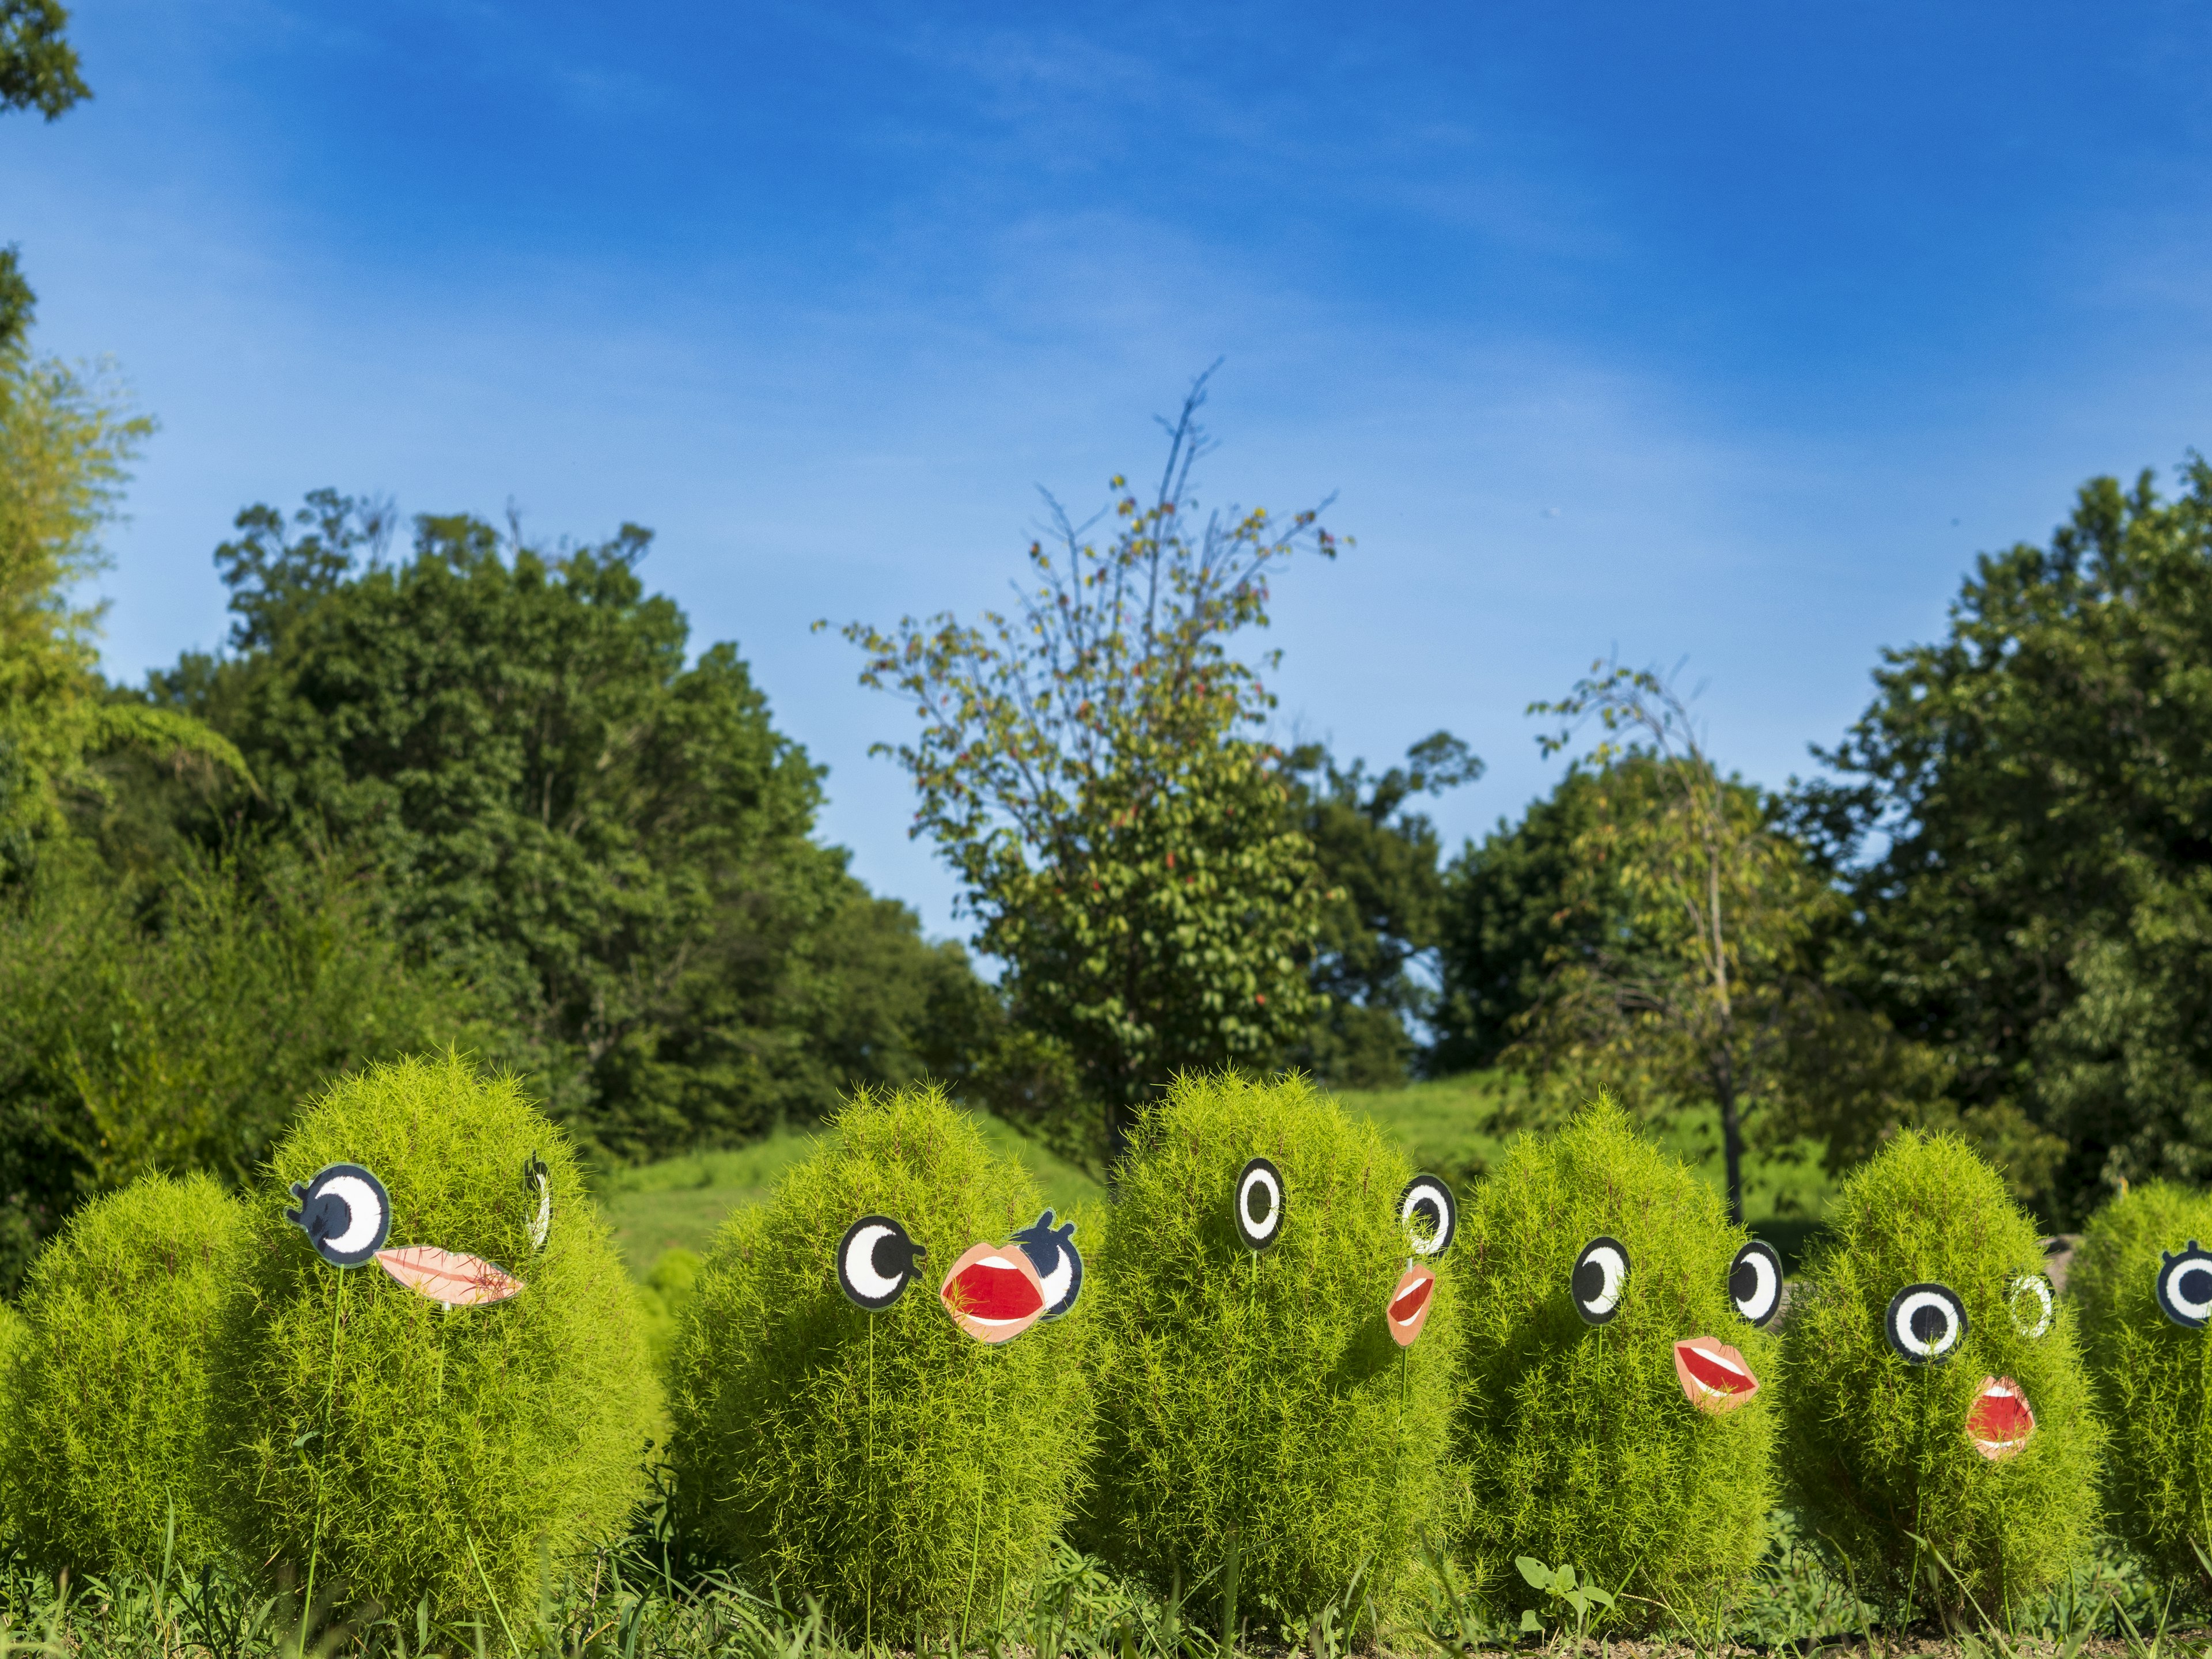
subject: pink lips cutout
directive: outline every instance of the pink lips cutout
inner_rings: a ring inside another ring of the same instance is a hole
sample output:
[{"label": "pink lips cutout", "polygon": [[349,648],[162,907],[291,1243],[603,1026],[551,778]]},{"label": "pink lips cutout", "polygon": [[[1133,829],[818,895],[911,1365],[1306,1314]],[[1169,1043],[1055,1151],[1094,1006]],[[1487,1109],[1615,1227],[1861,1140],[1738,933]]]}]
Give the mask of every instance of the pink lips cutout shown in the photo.
[{"label": "pink lips cutout", "polygon": [[1432,1303],[1436,1274],[1431,1269],[1416,1263],[1409,1263],[1393,1291],[1386,1313],[1386,1324],[1392,1338],[1401,1347],[1410,1347],[1421,1333]]},{"label": "pink lips cutout", "polygon": [[2035,1428],[2034,1416],[2021,1388],[2012,1379],[1985,1376],[1967,1416],[1966,1432],[1976,1452],[1989,1461],[2003,1461],[2017,1455],[2027,1444]]},{"label": "pink lips cutout", "polygon": [[487,1304],[512,1297],[525,1288],[522,1281],[477,1257],[447,1251],[435,1246],[418,1245],[381,1250],[374,1256],[377,1262],[395,1281],[447,1308]]},{"label": "pink lips cutout", "polygon": [[1710,1337],[1702,1336],[1677,1342],[1674,1346],[1678,1381],[1691,1405],[1710,1414],[1723,1415],[1743,1405],[1759,1392],[1759,1382],[1738,1349]]}]

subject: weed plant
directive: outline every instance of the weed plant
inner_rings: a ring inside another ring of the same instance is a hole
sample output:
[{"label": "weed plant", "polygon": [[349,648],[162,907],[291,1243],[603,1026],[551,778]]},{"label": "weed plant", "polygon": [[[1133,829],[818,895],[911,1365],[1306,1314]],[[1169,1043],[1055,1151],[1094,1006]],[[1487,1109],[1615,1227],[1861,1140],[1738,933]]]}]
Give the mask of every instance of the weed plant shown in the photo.
[{"label": "weed plant", "polygon": [[180,1565],[195,1569],[222,1549],[221,1533],[205,1500],[202,1479],[210,1391],[210,1353],[239,1273],[247,1227],[244,1209],[205,1175],[178,1180],[153,1175],[79,1209],[33,1262],[0,1411],[0,1486],[16,1540],[30,1559],[50,1567],[103,1572],[159,1565],[174,1523],[173,1556]]},{"label": "weed plant", "polygon": [[[1231,1625],[1241,1607],[1284,1632],[1303,1627],[1330,1605],[1352,1619],[1388,1617],[1400,1600],[1422,1538],[1445,1528],[1455,1481],[1447,1448],[1457,1366],[1457,1248],[1441,1260],[1427,1326],[1410,1349],[1392,1342],[1384,1312],[1409,1253],[1396,1205],[1409,1171],[1392,1143],[1295,1076],[1264,1082],[1224,1074],[1181,1077],[1140,1117],[1118,1177],[1108,1237],[1097,1268],[1100,1444],[1084,1534],[1106,1559],[1159,1593],[1206,1584]],[[1256,1258],[1240,1241],[1233,1214],[1239,1173],[1257,1155],[1279,1168],[1285,1205],[1279,1242]]]},{"label": "weed plant", "polygon": [[[535,1596],[544,1557],[559,1563],[618,1534],[643,1488],[640,1462],[655,1400],[633,1295],[603,1223],[586,1197],[568,1139],[530,1106],[512,1078],[486,1078],[450,1054],[380,1066],[339,1082],[308,1107],[273,1159],[274,1181],[253,1197],[245,1279],[219,1348],[216,1455],[222,1508],[242,1558],[343,1607],[425,1611],[437,1620],[481,1617],[494,1630]],[[346,1271],[327,1265],[284,1215],[289,1186],[338,1161],[362,1164],[381,1178],[392,1197],[390,1248],[426,1244],[476,1255],[520,1278],[525,1288],[507,1300],[448,1310],[369,1265]],[[539,1200],[523,1176],[532,1158],[543,1159],[550,1185],[550,1230],[540,1251],[530,1237]]]},{"label": "weed plant", "polygon": [[[1747,1235],[1729,1223],[1718,1196],[1683,1164],[1642,1139],[1617,1105],[1602,1096],[1554,1134],[1516,1140],[1468,1206],[1461,1243],[1468,1389],[1457,1429],[1472,1486],[1463,1559],[1484,1591],[1514,1613],[1538,1607],[1542,1593],[1514,1564],[1520,1556],[1565,1566],[1616,1598],[1602,1625],[1645,1626],[1716,1607],[1759,1562],[1772,1493],[1774,1344],[1735,1310],[1729,1287],[1731,1262]],[[1737,1348],[1762,1386],[1747,1401],[1719,1416],[1692,1407],[1676,1376],[1675,1343],[1710,1336]],[[1586,1323],[1573,1300],[1574,1267],[1586,1244],[1601,1235],[1620,1241],[1631,1266],[1610,1322]]]},{"label": "weed plant", "polygon": [[[2015,1278],[2042,1272],[2036,1226],[2008,1197],[2001,1177],[1960,1139],[1903,1133],[1845,1181],[1789,1313],[1782,1346],[1783,1466],[1791,1503],[1864,1595],[1892,1616],[1935,1615],[1950,1622],[1978,1607],[1993,1617],[2061,1580],[2092,1548],[2102,1431],[2092,1413],[2071,1305],[2062,1297],[2043,1335],[2032,1334],[2041,1309],[2032,1297],[2013,1294]],[[1942,1363],[1908,1365],[1882,1334],[1892,1298],[1908,1285],[1946,1285],[1963,1304],[1968,1328]],[[2034,1416],[2034,1431],[2017,1455],[1993,1462],[1978,1454],[1966,1426],[1978,1395],[1990,1378],[2016,1382]]]},{"label": "weed plant", "polygon": [[[994,1153],[975,1125],[934,1086],[855,1094],[815,1156],[787,1171],[769,1202],[739,1212],[724,1227],[696,1280],[673,1363],[672,1449],[682,1534],[697,1555],[731,1563],[792,1605],[814,1597],[847,1640],[910,1645],[973,1637],[1024,1596],[1080,1487],[1092,1431],[1084,1339],[1097,1280],[1068,1315],[992,1346],[962,1334],[937,1293],[945,1274],[971,1243],[1006,1243],[1042,1209],[1036,1183],[1017,1160]],[[872,1314],[846,1299],[836,1278],[835,1253],[849,1224],[869,1213],[894,1218],[927,1252],[901,1297]]]},{"label": "weed plant", "polygon": [[2176,1326],[2160,1310],[2155,1282],[2166,1253],[2181,1254],[2193,1241],[2212,1246],[2212,1197],[2162,1182],[2135,1187],[2111,1201],[2091,1218],[2072,1261],[2068,1290],[2079,1306],[2082,1340],[2102,1419],[2112,1429],[2103,1470],[2108,1523],[2165,1583],[2204,1590],[2209,1570],[2198,1546],[2212,1547],[2212,1457],[2204,1431],[2212,1398],[2207,1384],[2212,1344],[2205,1331]]}]

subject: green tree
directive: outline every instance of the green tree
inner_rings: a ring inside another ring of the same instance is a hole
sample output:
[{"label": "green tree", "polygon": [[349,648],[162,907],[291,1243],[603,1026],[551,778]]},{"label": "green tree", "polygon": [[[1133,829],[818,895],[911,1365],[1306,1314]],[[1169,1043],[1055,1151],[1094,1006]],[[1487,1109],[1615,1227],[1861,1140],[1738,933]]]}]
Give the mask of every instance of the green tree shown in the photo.
[{"label": "green tree", "polygon": [[0,0],[0,109],[38,109],[50,123],[77,102],[92,97],[91,91],[82,78],[77,54],[64,36],[70,14],[58,0]]},{"label": "green tree", "polygon": [[1836,973],[1906,1034],[1942,1050],[1951,1065],[1950,1101],[1962,1124],[2027,1176],[2057,1218],[2078,1218],[2123,1180],[2212,1176],[2212,1014],[2202,967],[2212,933],[2212,467],[2192,457],[2173,500],[2161,499],[2148,471],[2128,489],[2111,477],[2091,480],[2046,548],[2024,544],[1980,557],[1954,605],[1945,639],[1885,652],[1869,708],[1825,760],[1840,776],[1799,792],[1798,820],[1852,876],[1852,899],[1862,915]]},{"label": "green tree", "polygon": [[1172,425],[1162,480],[1148,501],[1115,477],[1116,536],[1103,546],[1086,538],[1104,514],[1079,526],[1049,496],[1053,540],[1033,542],[1015,611],[964,625],[949,615],[902,620],[890,633],[855,622],[843,634],[866,653],[862,684],[894,692],[915,707],[923,727],[915,742],[884,746],[914,777],[921,799],[913,832],[933,837],[963,884],[963,904],[982,921],[980,945],[1007,962],[1006,988],[1016,1022],[1066,1046],[1120,1146],[1139,1104],[1178,1072],[1226,1064],[1268,1066],[1307,1031],[1316,1001],[1301,960],[1314,946],[1324,893],[1310,841],[1285,815],[1294,786],[1281,751],[1256,735],[1274,701],[1261,678],[1277,654],[1248,664],[1231,653],[1236,634],[1267,624],[1270,577],[1300,550],[1333,557],[1340,542],[1310,509],[1280,521],[1264,510],[1202,513],[1192,489],[1192,468],[1210,449],[1195,418],[1206,396],[1201,375]]},{"label": "green tree", "polygon": [[1291,1052],[1291,1061],[1324,1080],[1354,1088],[1391,1087],[1403,1083],[1416,1054],[1415,1025],[1434,1012],[1435,954],[1442,936],[1445,895],[1436,830],[1425,814],[1407,809],[1413,799],[1471,782],[1481,775],[1482,764],[1459,739],[1441,730],[1411,747],[1405,763],[1370,777],[1362,761],[1341,769],[1321,744],[1303,744],[1291,752],[1287,769],[1297,780],[1291,807],[1293,819],[1312,845],[1326,895],[1308,969],[1318,1009],[1308,1035]]},{"label": "green tree", "polygon": [[150,683],[155,706],[197,714],[234,738],[263,780],[265,798],[233,809],[299,842],[345,849],[378,870],[395,925],[415,957],[477,988],[507,1038],[505,1056],[536,1076],[556,1113],[623,1157],[745,1135],[832,1108],[843,1085],[912,1075],[916,1039],[895,1011],[925,1000],[931,976],[967,973],[959,952],[923,946],[910,912],[872,900],[845,869],[845,854],[811,841],[822,770],[771,724],[767,702],[732,644],[713,645],[686,665],[687,621],[671,599],[647,592],[637,572],[650,532],[629,526],[605,544],[542,552],[467,516],[418,518],[411,558],[387,560],[390,508],[323,490],[291,517],[252,507],[216,555],[237,617],[227,656],[190,655]]}]

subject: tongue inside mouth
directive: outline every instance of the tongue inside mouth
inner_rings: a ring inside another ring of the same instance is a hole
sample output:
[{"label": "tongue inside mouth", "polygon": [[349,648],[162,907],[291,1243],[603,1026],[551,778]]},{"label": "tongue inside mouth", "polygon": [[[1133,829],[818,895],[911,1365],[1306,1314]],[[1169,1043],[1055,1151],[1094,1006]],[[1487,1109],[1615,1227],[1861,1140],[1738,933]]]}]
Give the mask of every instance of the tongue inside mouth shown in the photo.
[{"label": "tongue inside mouth", "polygon": [[971,1318],[988,1321],[1018,1321],[1041,1310],[1044,1305],[1031,1279],[1004,1257],[994,1255],[977,1261],[958,1274],[955,1287],[963,1312]]},{"label": "tongue inside mouth", "polygon": [[1425,1308],[1432,1292],[1434,1282],[1433,1279],[1425,1279],[1395,1297],[1390,1304],[1389,1316],[1392,1321],[1402,1323],[1413,1319]]},{"label": "tongue inside mouth", "polygon": [[2034,1429],[2034,1418],[2023,1393],[2011,1378],[1986,1378],[1969,1413],[1966,1428],[1976,1451],[1985,1458],[1996,1462],[2014,1455],[2025,1446]]},{"label": "tongue inside mouth", "polygon": [[1759,1391],[1759,1382],[1739,1351],[1714,1339],[1702,1337],[1677,1342],[1674,1346],[1678,1381],[1691,1405],[1711,1413],[1725,1413],[1747,1401]]}]

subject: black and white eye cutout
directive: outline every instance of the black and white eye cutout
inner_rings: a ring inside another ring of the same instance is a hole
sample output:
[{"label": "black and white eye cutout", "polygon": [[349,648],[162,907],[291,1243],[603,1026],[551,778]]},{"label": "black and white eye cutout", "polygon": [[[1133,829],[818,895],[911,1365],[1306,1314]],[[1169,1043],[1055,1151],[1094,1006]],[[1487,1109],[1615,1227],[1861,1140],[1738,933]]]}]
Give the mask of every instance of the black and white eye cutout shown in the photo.
[{"label": "black and white eye cutout", "polygon": [[1941,1364],[1950,1358],[1970,1329],[1963,1304],[1954,1291],[1942,1284],[1925,1282],[1905,1285],[1892,1297],[1884,1320],[1884,1334],[1891,1347],[1906,1363],[1917,1365]]},{"label": "black and white eye cutout", "polygon": [[927,1254],[926,1249],[915,1243],[899,1221],[880,1215],[867,1215],[856,1221],[846,1231],[836,1249],[836,1267],[838,1285],[849,1300],[865,1310],[876,1312],[892,1305],[915,1278],[916,1261]]},{"label": "black and white eye cutout", "polygon": [[1736,1311],[1755,1327],[1763,1328],[1774,1317],[1780,1305],[1783,1277],[1780,1259],[1773,1246],[1755,1239],[1746,1243],[1732,1259],[1727,1286]]},{"label": "black and white eye cutout", "polygon": [[1409,1247],[1415,1256],[1431,1259],[1442,1256],[1453,1241],[1456,1223],[1455,1203],[1449,1186],[1438,1177],[1423,1173],[1413,1177],[1401,1192],[1399,1206],[1400,1219],[1407,1232]]},{"label": "black and white eye cutout", "polygon": [[325,1167],[307,1183],[293,1182],[289,1189],[298,1206],[283,1212],[284,1218],[302,1230],[322,1260],[337,1267],[351,1268],[368,1261],[385,1243],[390,1227],[390,1203],[387,1191],[376,1176],[360,1165],[343,1162]]},{"label": "black and white eye cutout", "polygon": [[2162,1261],[2155,1283],[2155,1294],[2161,1310],[2171,1322],[2187,1329],[2203,1329],[2212,1318],[2212,1255],[2192,1237],[2182,1253],[2161,1252]]},{"label": "black and white eye cutout", "polygon": [[1235,1219],[1239,1237],[1248,1249],[1259,1253],[1271,1247],[1279,1237],[1285,1206],[1282,1179],[1277,1167],[1265,1157],[1255,1157],[1244,1166],[1237,1180],[1235,1194]]},{"label": "black and white eye cutout", "polygon": [[2055,1318],[2055,1293],[2051,1281],[2045,1274],[2017,1274],[2008,1287],[2007,1301],[2015,1328],[2021,1335],[2033,1340],[2048,1334]]},{"label": "black and white eye cutout", "polygon": [[526,1200],[535,1199],[536,1211],[529,1226],[530,1244],[533,1252],[543,1252],[549,1239],[551,1222],[551,1206],[549,1170],[541,1158],[534,1152],[525,1164],[524,1185]]},{"label": "black and white eye cutout", "polygon": [[1601,1236],[1588,1243],[1576,1261],[1571,1280],[1571,1296],[1583,1321],[1595,1325],[1609,1322],[1617,1314],[1629,1272],[1629,1258],[1625,1246],[1610,1236]]}]

